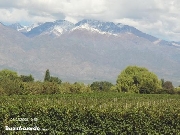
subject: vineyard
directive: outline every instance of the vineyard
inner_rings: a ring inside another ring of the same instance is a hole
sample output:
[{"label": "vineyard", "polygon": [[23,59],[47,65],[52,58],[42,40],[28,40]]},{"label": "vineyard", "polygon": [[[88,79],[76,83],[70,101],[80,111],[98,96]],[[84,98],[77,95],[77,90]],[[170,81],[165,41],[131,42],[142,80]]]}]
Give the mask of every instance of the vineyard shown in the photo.
[{"label": "vineyard", "polygon": [[[170,95],[162,94],[164,95],[152,94],[134,94],[110,92],[93,92],[91,93],[71,94],[37,95],[24,95],[2,96],[0,98],[0,133],[4,135],[15,135],[34,134],[41,135],[45,134],[56,135],[63,135],[90,134],[95,135],[100,134],[104,135],[129,134],[180,134],[180,99],[179,95]],[[30,128],[28,129],[24,129],[28,127],[34,127],[34,129]]]}]

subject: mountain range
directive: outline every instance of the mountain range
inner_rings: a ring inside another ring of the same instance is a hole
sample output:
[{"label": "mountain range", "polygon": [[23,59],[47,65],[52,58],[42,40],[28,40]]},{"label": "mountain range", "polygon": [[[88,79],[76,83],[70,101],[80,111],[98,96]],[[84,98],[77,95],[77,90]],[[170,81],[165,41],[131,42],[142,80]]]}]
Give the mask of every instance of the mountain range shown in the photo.
[{"label": "mountain range", "polygon": [[171,42],[160,39],[142,32],[132,26],[124,25],[120,23],[107,22],[85,19],[75,24],[65,20],[58,20],[53,22],[49,22],[34,24],[30,26],[23,26],[18,23],[6,26],[0,23],[0,69],[9,68],[14,70],[21,74],[32,74],[37,79],[43,79],[46,69],[49,69],[52,75],[57,76],[64,81],[69,81],[73,82],[77,81],[90,82],[101,80],[105,80],[115,82],[120,72],[127,66],[132,65],[142,66],[157,74],[159,78],[172,81],[175,85],[179,85],[180,81],[180,42]]}]

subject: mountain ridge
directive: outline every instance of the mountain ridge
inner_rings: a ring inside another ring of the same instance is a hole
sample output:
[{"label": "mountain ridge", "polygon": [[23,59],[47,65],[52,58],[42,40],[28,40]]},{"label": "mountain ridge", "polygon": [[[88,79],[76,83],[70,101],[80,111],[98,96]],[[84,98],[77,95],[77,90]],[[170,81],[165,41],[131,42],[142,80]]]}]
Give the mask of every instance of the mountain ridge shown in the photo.
[{"label": "mountain ridge", "polygon": [[[97,22],[96,26],[86,21],[76,24],[69,23],[64,20],[51,22],[40,24],[40,25],[32,29],[29,37],[25,34],[3,25],[0,25],[0,50],[1,60],[0,67],[1,69],[5,67],[14,69],[21,73],[31,73],[37,78],[43,78],[46,69],[50,69],[51,73],[65,80],[70,81],[68,80],[77,81],[82,80],[89,82],[100,80],[107,80],[115,83],[118,74],[127,66],[132,65],[143,66],[156,73],[161,78],[168,79],[178,85],[180,74],[180,60],[178,59],[180,56],[179,46],[178,42],[168,42],[158,39],[154,41],[154,40],[133,34],[129,30],[117,33],[111,34],[114,28],[121,27],[115,31],[122,30],[126,25],[110,23]],[[63,32],[56,35],[53,30],[54,27],[58,27],[62,25]]]},{"label": "mountain ridge", "polygon": [[[151,35],[145,33],[131,26],[119,23],[107,22],[96,20],[86,19],[84,19],[74,24],[68,21],[64,20],[57,20],[53,22],[49,22],[41,23],[38,25],[34,27],[30,28],[31,26],[27,26],[23,28],[21,32],[28,37],[33,37],[43,35],[49,35],[53,37],[57,37],[67,32],[69,32],[75,29],[80,28],[86,28],[90,30],[94,29],[93,30],[102,34],[108,34],[117,35],[121,33],[131,33],[139,37],[141,37],[149,40],[150,41],[155,43],[156,44],[177,46],[177,44],[180,45],[180,42],[168,41],[166,41],[162,39],[157,38]],[[10,27],[14,29],[16,29],[12,27],[13,24],[8,27]],[[19,24],[18,24],[18,25],[22,26]],[[88,25],[89,27],[89,28],[87,27]],[[64,24],[62,23],[65,22]],[[29,27],[29,30],[26,29],[28,29]]]}]

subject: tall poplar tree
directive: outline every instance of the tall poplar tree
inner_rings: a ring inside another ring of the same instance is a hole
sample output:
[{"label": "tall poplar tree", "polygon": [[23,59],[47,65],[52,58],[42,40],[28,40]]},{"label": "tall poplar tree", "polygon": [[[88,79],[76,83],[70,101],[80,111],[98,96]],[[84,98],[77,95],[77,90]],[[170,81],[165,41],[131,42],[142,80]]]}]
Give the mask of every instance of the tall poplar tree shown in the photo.
[{"label": "tall poplar tree", "polygon": [[50,73],[49,69],[47,69],[45,74],[44,81],[50,81]]}]

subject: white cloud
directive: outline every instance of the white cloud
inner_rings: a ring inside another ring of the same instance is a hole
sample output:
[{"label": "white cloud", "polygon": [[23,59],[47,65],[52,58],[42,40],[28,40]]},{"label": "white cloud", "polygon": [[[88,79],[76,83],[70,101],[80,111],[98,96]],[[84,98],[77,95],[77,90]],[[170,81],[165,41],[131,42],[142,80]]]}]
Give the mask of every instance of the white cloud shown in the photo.
[{"label": "white cloud", "polygon": [[85,18],[95,19],[107,21],[112,21],[127,24],[135,27],[145,32],[159,37],[168,40],[174,40],[178,41],[180,33],[180,2],[177,0],[148,0],[150,1],[139,0],[133,1],[135,0],[75,0],[40,0],[0,0],[0,17],[2,22],[12,23],[17,22],[35,22],[52,21],[58,19],[66,19],[70,21],[75,22]]},{"label": "white cloud", "polygon": [[10,22],[23,21],[22,19],[22,15],[25,20],[29,18],[27,18],[28,16],[28,14],[26,10],[22,9],[21,10],[12,8],[12,9],[9,10],[5,9],[0,9],[0,17],[3,22]]}]

